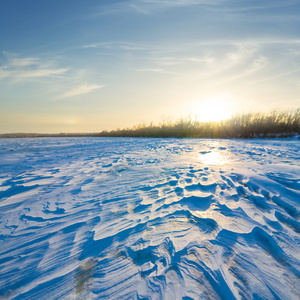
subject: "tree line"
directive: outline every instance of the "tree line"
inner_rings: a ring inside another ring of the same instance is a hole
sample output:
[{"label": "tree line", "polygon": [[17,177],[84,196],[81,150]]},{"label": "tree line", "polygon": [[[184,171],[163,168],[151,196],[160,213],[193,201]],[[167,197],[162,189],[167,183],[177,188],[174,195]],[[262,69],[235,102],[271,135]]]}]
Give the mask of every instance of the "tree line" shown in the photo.
[{"label": "tree line", "polygon": [[237,114],[226,120],[222,121],[217,121],[203,122],[190,117],[178,119],[174,121],[170,120],[165,120],[157,124],[142,124],[129,128],[91,133],[66,133],[50,134],[28,133],[20,133],[0,134],[0,138],[15,138],[58,137],[143,137],[166,138],[174,137],[175,138],[187,138],[191,137],[196,138],[260,138],[290,137],[300,135],[300,108],[290,111],[273,111],[269,113],[262,113],[256,112]]},{"label": "tree line", "polygon": [[300,108],[296,110],[280,112],[281,111],[273,111],[269,113],[262,113],[256,112],[237,114],[226,120],[222,121],[218,121],[202,122],[198,120],[194,120],[190,117],[185,118],[181,118],[175,121],[168,120],[163,121],[158,124],[141,124],[130,128],[120,129],[109,131],[102,131],[95,136],[110,137],[156,137],[165,138],[169,137],[180,138],[186,138],[190,137],[199,138],[253,138],[260,137],[264,138],[285,137],[289,137],[300,134]]}]

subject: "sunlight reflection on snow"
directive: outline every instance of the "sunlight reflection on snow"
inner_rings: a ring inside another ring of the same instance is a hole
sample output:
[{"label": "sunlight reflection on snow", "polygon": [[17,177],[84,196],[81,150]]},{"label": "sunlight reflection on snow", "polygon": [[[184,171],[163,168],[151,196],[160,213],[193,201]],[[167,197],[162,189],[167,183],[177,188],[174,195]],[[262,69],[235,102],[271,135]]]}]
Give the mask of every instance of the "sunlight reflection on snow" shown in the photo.
[{"label": "sunlight reflection on snow", "polygon": [[222,165],[228,162],[229,161],[229,157],[227,155],[223,155],[219,152],[208,152],[210,153],[206,153],[199,155],[199,160],[203,163],[209,165]]}]

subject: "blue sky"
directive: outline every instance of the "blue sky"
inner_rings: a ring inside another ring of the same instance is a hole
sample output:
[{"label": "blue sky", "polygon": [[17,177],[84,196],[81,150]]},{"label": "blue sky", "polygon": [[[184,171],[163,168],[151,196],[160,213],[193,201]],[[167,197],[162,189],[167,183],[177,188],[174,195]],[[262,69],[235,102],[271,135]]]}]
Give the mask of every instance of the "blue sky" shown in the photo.
[{"label": "blue sky", "polygon": [[190,115],[199,119],[206,117],[214,106],[221,108],[223,112],[268,111],[275,109],[293,109],[300,106],[300,1],[274,1],[176,0],[172,1],[138,0],[117,1],[111,0],[86,1],[70,0],[2,0],[0,14],[0,132],[91,132],[131,126],[144,122],[158,122],[166,118],[176,118]]}]

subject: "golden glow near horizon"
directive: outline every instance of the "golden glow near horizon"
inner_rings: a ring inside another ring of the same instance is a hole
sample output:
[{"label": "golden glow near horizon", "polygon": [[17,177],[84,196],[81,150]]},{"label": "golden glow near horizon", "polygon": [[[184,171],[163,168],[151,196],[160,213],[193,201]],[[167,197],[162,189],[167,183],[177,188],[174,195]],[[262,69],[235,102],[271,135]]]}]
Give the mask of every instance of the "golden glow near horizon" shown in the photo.
[{"label": "golden glow near horizon", "polygon": [[196,119],[200,121],[206,122],[213,121],[219,121],[227,119],[231,117],[235,113],[234,108],[234,100],[228,95],[222,95],[222,94],[206,98],[201,101],[200,100],[193,105]]}]

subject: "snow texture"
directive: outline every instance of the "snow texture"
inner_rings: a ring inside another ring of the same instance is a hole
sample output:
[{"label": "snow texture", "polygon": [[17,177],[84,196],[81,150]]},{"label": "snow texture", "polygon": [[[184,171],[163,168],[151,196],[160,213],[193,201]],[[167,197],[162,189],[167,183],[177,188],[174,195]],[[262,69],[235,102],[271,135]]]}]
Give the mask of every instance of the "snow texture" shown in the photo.
[{"label": "snow texture", "polygon": [[300,253],[299,249],[300,217],[300,145],[300,141],[265,140],[157,139],[105,138],[42,138],[38,139],[1,139],[0,145],[0,298],[9,299],[195,299],[300,299]]}]

